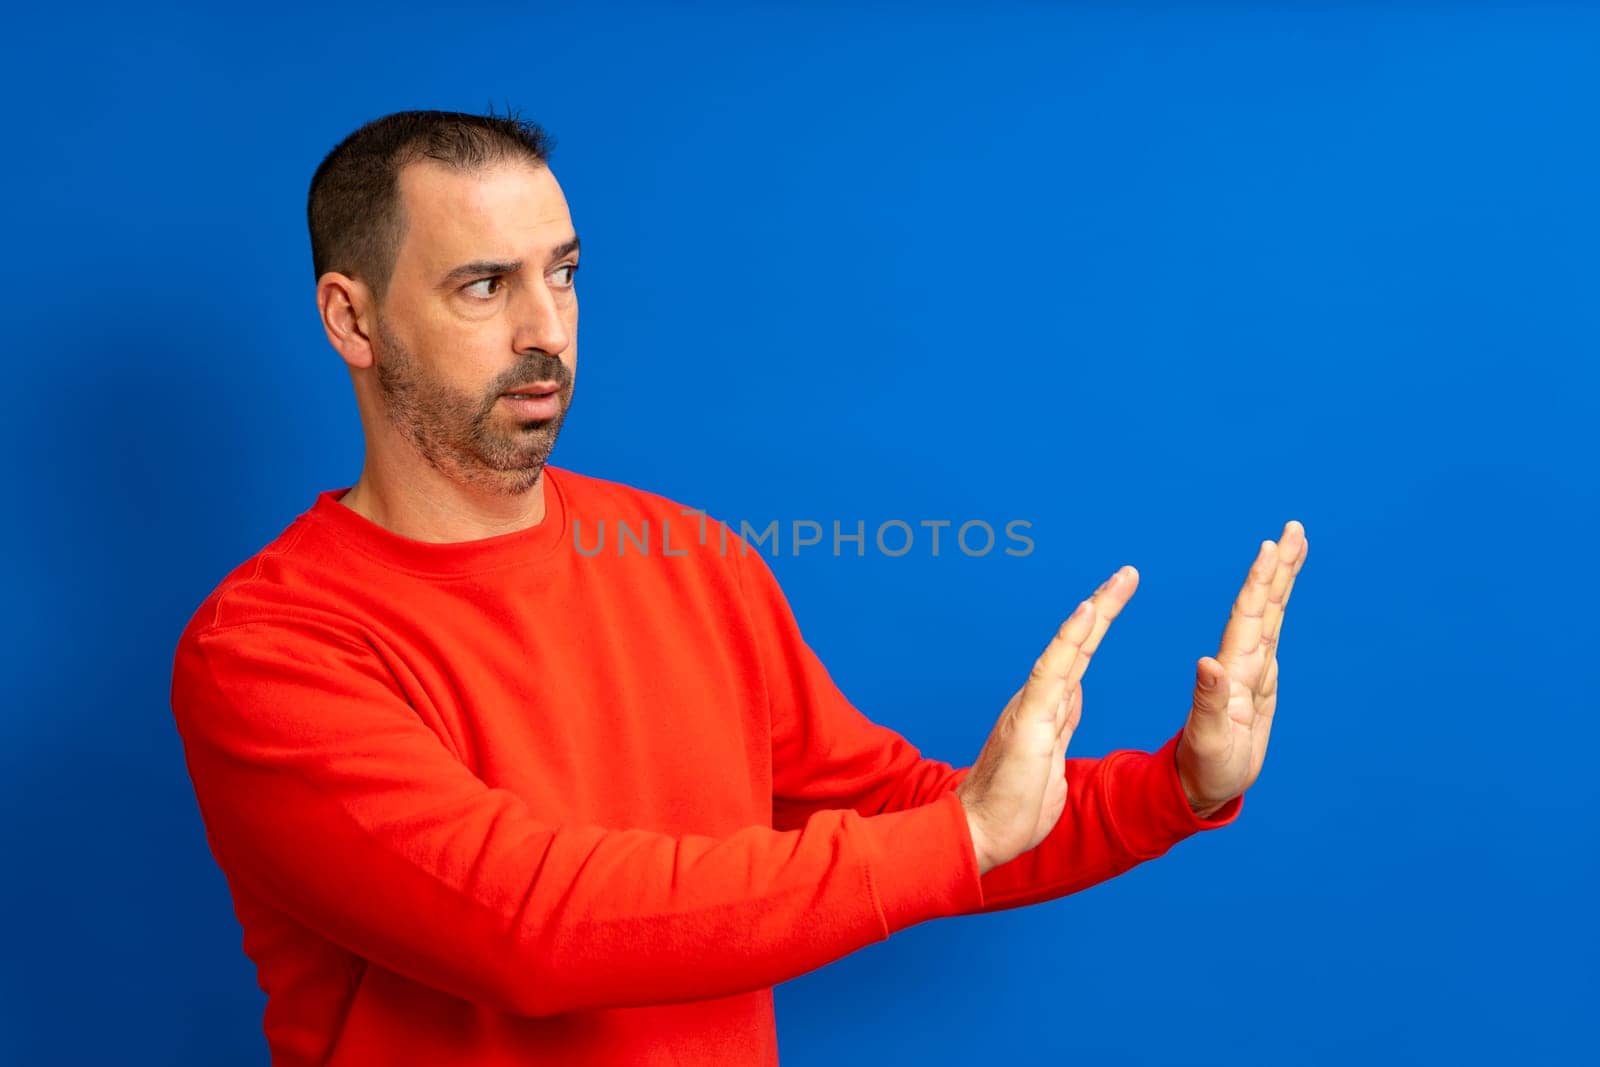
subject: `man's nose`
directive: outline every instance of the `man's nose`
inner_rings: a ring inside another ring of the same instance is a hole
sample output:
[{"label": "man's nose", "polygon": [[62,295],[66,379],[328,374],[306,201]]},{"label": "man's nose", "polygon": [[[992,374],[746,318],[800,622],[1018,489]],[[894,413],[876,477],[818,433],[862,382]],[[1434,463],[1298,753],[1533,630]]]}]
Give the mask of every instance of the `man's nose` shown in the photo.
[{"label": "man's nose", "polygon": [[571,344],[570,331],[567,327],[558,295],[543,283],[522,287],[521,298],[515,305],[516,325],[515,348],[520,352],[537,349],[559,357]]}]

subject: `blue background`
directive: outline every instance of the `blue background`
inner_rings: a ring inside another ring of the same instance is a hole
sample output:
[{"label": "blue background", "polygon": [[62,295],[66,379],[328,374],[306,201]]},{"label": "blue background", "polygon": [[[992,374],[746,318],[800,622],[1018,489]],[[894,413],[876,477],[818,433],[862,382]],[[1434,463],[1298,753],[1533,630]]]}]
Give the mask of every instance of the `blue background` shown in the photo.
[{"label": "blue background", "polygon": [[356,125],[399,108],[520,109],[556,136],[554,163],[584,242],[579,389],[553,463],[658,491],[732,521],[1028,520],[1033,554],[786,555],[773,561],[808,638],[852,701],[936,758],[968,764],[1060,616],[1119,563],[1140,568],[1142,587],[1095,660],[1074,756],[1157,745],[1183,723],[1196,658],[1211,651],[1254,546],[1298,517],[1313,542],[1284,633],[1279,720],[1266,768],[1237,823],[1084,893],[1018,911],[923,924],[777,989],[784,1063],[1063,1061],[1102,1064],[1560,1061],[1594,1051],[1597,949],[1596,397],[1599,16],[1583,7],[1169,5],[902,12],[890,5],[565,12],[483,2],[450,13],[389,3],[286,6],[281,14],[44,6],[13,14],[0,68],[6,98],[3,430],[10,485],[0,898],[11,932],[0,968],[0,1063],[266,1063],[261,995],[203,833],[166,699],[177,632],[213,585],[327,489],[354,482],[363,445],[347,374],[318,324],[303,210],[311,170]]}]

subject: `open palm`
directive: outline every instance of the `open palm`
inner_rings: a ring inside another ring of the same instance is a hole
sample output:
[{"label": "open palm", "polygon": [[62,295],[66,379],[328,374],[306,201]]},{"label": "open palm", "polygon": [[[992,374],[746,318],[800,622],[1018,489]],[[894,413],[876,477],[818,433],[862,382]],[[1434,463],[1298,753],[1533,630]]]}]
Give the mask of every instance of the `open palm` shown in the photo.
[{"label": "open palm", "polygon": [[1178,748],[1179,775],[1192,808],[1200,815],[1209,814],[1249,788],[1258,777],[1263,764],[1276,706],[1278,665],[1276,655],[1285,609],[1296,577],[1308,554],[1308,542],[1301,522],[1289,520],[1278,542],[1263,541],[1232,608],[1216,657],[1202,657],[1197,666],[1196,696]]}]

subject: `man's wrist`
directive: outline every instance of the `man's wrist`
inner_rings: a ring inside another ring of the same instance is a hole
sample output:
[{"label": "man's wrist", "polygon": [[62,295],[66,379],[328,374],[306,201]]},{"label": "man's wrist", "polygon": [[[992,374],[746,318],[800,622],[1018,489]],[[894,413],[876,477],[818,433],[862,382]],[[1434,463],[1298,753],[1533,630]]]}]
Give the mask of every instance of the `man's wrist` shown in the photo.
[{"label": "man's wrist", "polygon": [[1217,804],[1197,808],[1192,800],[1190,804],[1191,810],[1197,818],[1208,819],[1212,817],[1226,805],[1227,801]]},{"label": "man's wrist", "polygon": [[974,854],[980,877],[984,875],[996,865],[987,856],[982,844],[983,836],[970,812],[966,812],[968,831],[972,841]]},{"label": "man's wrist", "polygon": [[1211,817],[1229,802],[1226,800],[1213,804],[1203,804],[1197,800],[1195,794],[1190,788],[1180,765],[1178,777],[1186,799],[1191,811],[1197,818],[1206,819]]}]

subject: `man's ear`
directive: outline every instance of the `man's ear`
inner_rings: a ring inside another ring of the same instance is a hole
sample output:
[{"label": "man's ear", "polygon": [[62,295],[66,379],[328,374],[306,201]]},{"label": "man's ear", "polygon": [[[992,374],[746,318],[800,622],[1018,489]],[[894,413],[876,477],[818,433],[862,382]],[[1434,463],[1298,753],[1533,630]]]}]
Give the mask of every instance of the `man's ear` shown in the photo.
[{"label": "man's ear", "polygon": [[318,279],[316,294],[318,309],[329,341],[351,369],[369,368],[374,360],[369,331],[375,304],[371,291],[364,282],[339,272],[329,271]]}]

